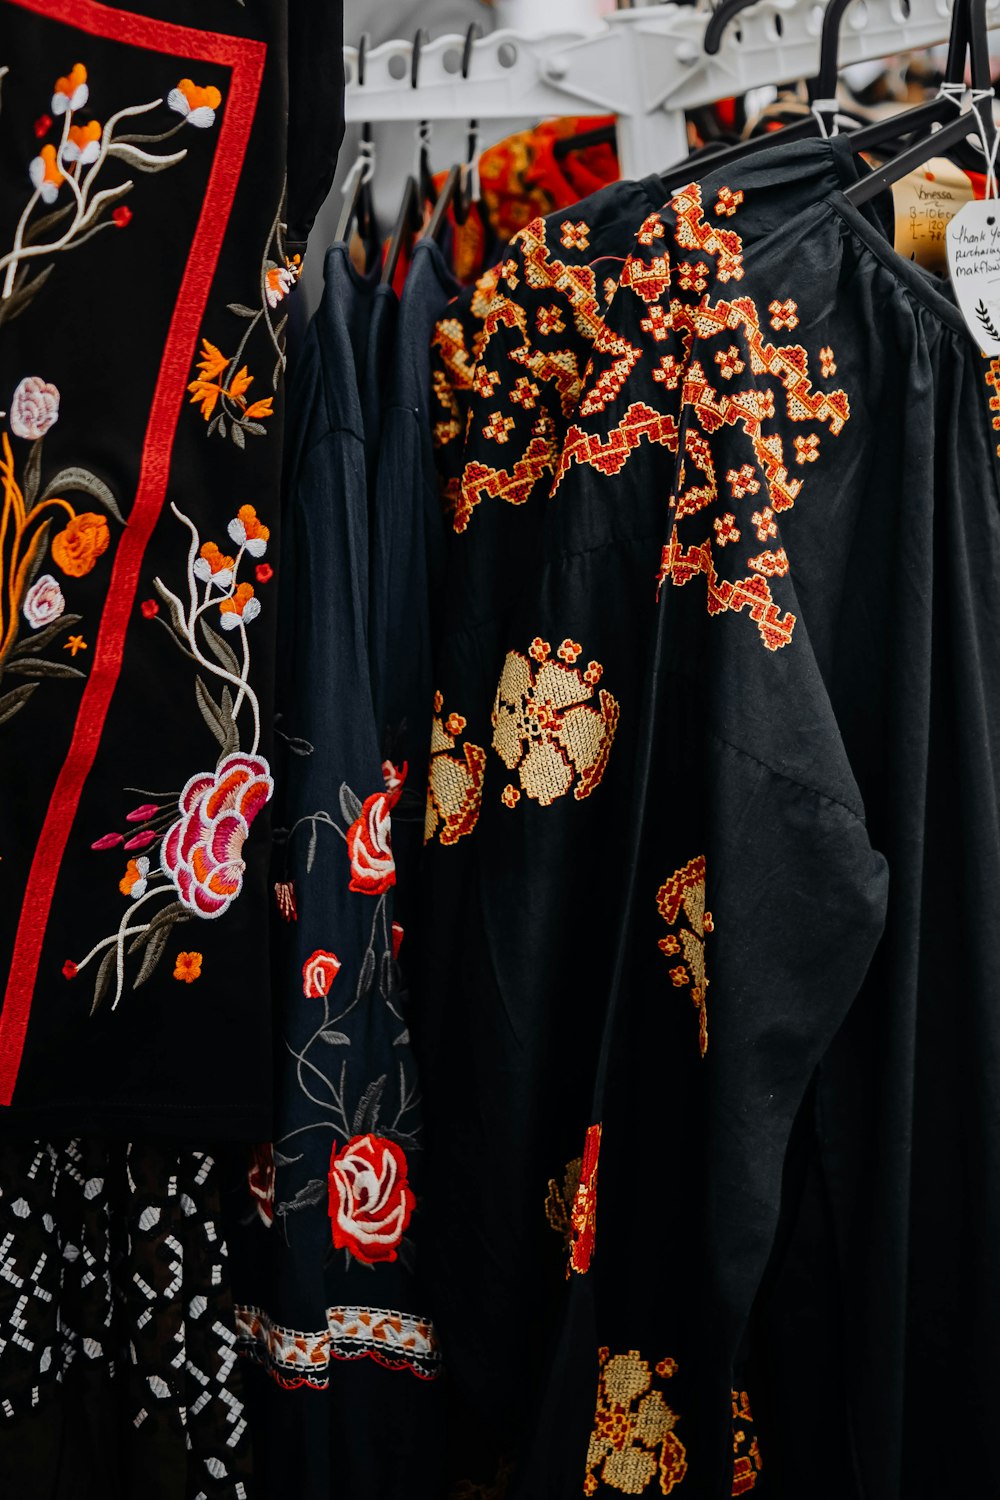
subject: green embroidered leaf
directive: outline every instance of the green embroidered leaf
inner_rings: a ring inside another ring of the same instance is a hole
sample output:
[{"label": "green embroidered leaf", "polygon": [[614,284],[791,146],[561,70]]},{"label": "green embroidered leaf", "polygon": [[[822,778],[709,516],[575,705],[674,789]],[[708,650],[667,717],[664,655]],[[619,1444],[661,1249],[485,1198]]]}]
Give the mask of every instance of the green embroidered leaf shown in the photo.
[{"label": "green embroidered leaf", "polygon": [[339,797],[341,811],[348,824],[353,824],[361,815],[363,810],[361,801],[346,783],[342,783],[340,788]]},{"label": "green embroidered leaf", "polygon": [[145,951],[141,965],[132,986],[133,992],[148,980],[161,960],[172,931],[172,924],[165,924],[146,935]]},{"label": "green embroidered leaf", "polygon": [[234,420],[231,426],[231,434],[234,444],[241,449],[245,449],[245,440],[242,427],[238,422]]},{"label": "green embroidered leaf", "polygon": [[74,205],[70,203],[33,221],[26,230],[23,237],[23,245],[29,245],[34,244],[41,240],[47,232],[65,219],[71,216],[74,210]]},{"label": "green embroidered leaf", "polygon": [[275,339],[280,341],[288,320],[287,312],[279,321],[273,330]]},{"label": "green embroidered leaf", "polygon": [[233,699],[229,687],[225,686],[222,692],[221,708],[226,734],[222,749],[223,755],[228,755],[240,749],[238,725],[235,720]]},{"label": "green embroidered leaf", "polygon": [[0,724],[4,723],[22,708],[30,696],[37,688],[38,683],[27,683],[16,688],[0,697]]},{"label": "green embroidered leaf", "polygon": [[311,824],[309,844],[307,852],[306,867],[307,874],[311,873],[315,859],[317,844],[317,827],[314,820]]},{"label": "green embroidered leaf", "polygon": [[254,309],[240,303],[235,302],[227,305],[229,311],[241,317],[248,318],[256,318],[260,313],[261,309]]},{"label": "green embroidered leaf", "polygon": [[222,710],[211,696],[205,683],[200,676],[196,676],[195,683],[196,700],[203,719],[224,752],[228,737],[227,726]]},{"label": "green embroidered leaf", "polygon": [[382,954],[380,962],[380,978],[379,983],[382,996],[387,999],[396,987],[394,982],[395,978],[395,967],[391,952],[387,951]]},{"label": "green embroidered leaf", "polygon": [[220,413],[219,418],[219,425],[218,429],[221,437],[224,438],[227,436],[227,426],[224,414]]},{"label": "green embroidered leaf", "polygon": [[181,902],[176,901],[164,908],[152,918],[144,932],[134,938],[127,951],[131,955],[148,942],[151,935],[163,927],[171,928],[180,922],[190,919],[191,913]]},{"label": "green embroidered leaf", "polygon": [[374,981],[375,963],[375,953],[370,947],[365,954],[358,982],[357,996],[359,1000],[365,998],[371,989]]},{"label": "green embroidered leaf", "polygon": [[40,478],[42,440],[40,437],[32,444],[25,462],[23,474],[22,492],[26,508],[30,510],[33,505],[39,488]]},{"label": "green embroidered leaf", "polygon": [[386,1074],[367,1086],[361,1098],[353,1121],[352,1130],[354,1134],[363,1134],[376,1131],[382,1096],[386,1081]]},{"label": "green embroidered leaf", "polygon": [[275,1211],[277,1215],[281,1216],[321,1202],[326,1198],[328,1189],[326,1182],[322,1179],[311,1179],[300,1189],[296,1193],[292,1199],[277,1204]]},{"label": "green embroidered leaf", "polygon": [[[79,223],[74,237],[65,248],[72,250],[86,236],[82,233],[93,225],[101,213],[128,195],[134,184],[130,179],[116,188],[105,190],[95,196],[89,208]],[[106,228],[110,221],[105,221]]]},{"label": "green embroidered leaf", "polygon": [[183,621],[176,600],[158,578],[154,578],[153,583],[157,592],[167,605],[174,628],[183,635]]},{"label": "green embroidered leaf", "polygon": [[410,1035],[408,1029],[406,1029],[395,1038],[393,1042],[393,1046],[398,1046],[409,1045],[410,1041]]},{"label": "green embroidered leaf", "polygon": [[149,173],[158,173],[180,162],[187,154],[186,150],[164,156],[157,156],[141,151],[137,147],[120,141],[114,143],[108,148],[107,155],[119,158],[138,171]]},{"label": "green embroidered leaf", "polygon": [[208,625],[205,616],[201,616],[199,622],[203,631],[207,645],[212,653],[224,668],[237,676],[241,675],[241,667],[236,654],[225,639]]},{"label": "green embroidered leaf", "polygon": [[0,324],[11,321],[26,309],[52,273],[55,265],[49,264],[32,278],[25,277],[14,289],[9,297],[0,301]]},{"label": "green embroidered leaf", "polygon": [[116,947],[113,943],[108,949],[97,971],[91,1008],[91,1016],[95,1013],[104,998],[111,983],[112,977],[117,975],[117,952]]},{"label": "green embroidered leaf", "polygon": [[32,678],[82,678],[86,675],[82,671],[60,662],[53,662],[42,658],[26,657],[18,657],[8,662],[6,670],[10,675],[19,675]]},{"label": "green embroidered leaf", "polygon": [[207,429],[207,435],[210,437],[219,426],[222,420],[222,414],[220,411],[210,422]]},{"label": "green embroidered leaf", "polygon": [[350,1038],[345,1034],[339,1031],[332,1029],[325,1029],[319,1033],[321,1040],[330,1045],[350,1045]]},{"label": "green embroidered leaf", "polygon": [[46,499],[53,496],[63,496],[67,493],[83,492],[104,506],[123,527],[126,523],[111,491],[104,483],[89,471],[78,467],[69,467],[59,472],[46,486],[42,498]]},{"label": "green embroidered leaf", "polygon": [[253,435],[267,435],[267,428],[262,424],[253,420],[245,420],[241,425],[244,432]]},{"label": "green embroidered leaf", "polygon": [[82,615],[68,613],[36,633],[17,642],[9,654],[14,657],[27,651],[40,652],[60,633],[71,628],[80,622]]}]

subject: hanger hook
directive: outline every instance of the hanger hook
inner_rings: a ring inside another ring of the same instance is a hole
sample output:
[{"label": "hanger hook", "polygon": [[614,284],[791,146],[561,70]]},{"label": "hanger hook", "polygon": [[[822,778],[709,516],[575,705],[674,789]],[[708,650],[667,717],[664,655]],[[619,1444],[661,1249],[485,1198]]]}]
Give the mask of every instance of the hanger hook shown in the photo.
[{"label": "hanger hook", "polygon": [[428,34],[424,28],[418,28],[415,34],[412,46],[411,75],[411,87],[416,90],[419,85],[419,73],[422,50],[428,39]]},{"label": "hanger hook", "polygon": [[482,35],[482,29],[478,22],[473,21],[467,29],[462,56],[461,73],[462,79],[468,79],[469,76],[474,44]]},{"label": "hanger hook", "polygon": [[371,38],[369,32],[363,32],[360,37],[358,46],[356,63],[357,71],[357,86],[364,86],[366,77],[366,70],[367,52],[371,42]]}]

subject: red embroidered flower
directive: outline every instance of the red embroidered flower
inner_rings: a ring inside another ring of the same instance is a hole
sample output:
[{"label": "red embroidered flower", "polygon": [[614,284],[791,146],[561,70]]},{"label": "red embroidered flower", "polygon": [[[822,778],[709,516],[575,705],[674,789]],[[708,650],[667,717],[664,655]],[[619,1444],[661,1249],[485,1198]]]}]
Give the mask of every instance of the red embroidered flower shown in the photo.
[{"label": "red embroidered flower", "polygon": [[259,563],[255,569],[255,576],[258,583],[263,585],[271,581],[273,577],[273,569],[271,565],[267,563]]},{"label": "red embroidered flower", "polygon": [[52,125],[53,121],[52,116],[46,113],[38,117],[34,123],[34,130],[36,137],[40,139],[45,136]]},{"label": "red embroidered flower", "polygon": [[368,1134],[352,1138],[339,1155],[335,1147],[331,1159],[329,1177],[329,1205],[334,1247],[347,1249],[355,1258],[367,1264],[396,1261],[399,1243],[409,1223],[416,1200],[409,1186],[407,1160],[401,1148],[385,1138]]},{"label": "red embroidered flower", "polygon": [[102,836],[91,844],[91,848],[96,851],[101,851],[111,849],[123,843],[124,836],[120,833],[115,832],[111,832]]},{"label": "red embroidered flower", "polygon": [[303,992],[306,998],[314,998],[323,997],[329,994],[335,979],[341,967],[341,963],[334,954],[323,950],[316,950],[303,965]]},{"label": "red embroidered flower", "polygon": [[72,960],[67,960],[62,967],[62,973],[65,979],[69,980],[76,979],[78,972],[78,967]]},{"label": "red embroidered flower", "polygon": [[396,767],[391,761],[387,760],[382,763],[382,771],[389,800],[390,808],[395,807],[402,793],[408,771],[408,762],[404,762],[401,768]]},{"label": "red embroidered flower", "polygon": [[265,1227],[271,1228],[274,1219],[275,1167],[272,1144],[266,1143],[254,1147],[251,1163],[248,1172],[248,1186],[253,1197],[258,1215]]},{"label": "red embroidered flower", "polygon": [[143,616],[147,619],[154,619],[159,612],[159,603],[154,599],[150,598],[141,602],[140,609]]},{"label": "red embroidered flower", "polygon": [[128,206],[123,204],[115,208],[110,216],[117,228],[126,228],[131,221],[133,216],[132,210]]},{"label": "red embroidered flower", "polygon": [[161,866],[176,888],[182,903],[197,916],[212,918],[224,912],[241,891],[245,864],[241,853],[252,822],[272,796],[274,785],[266,759],[237,752],[222,759],[214,772],[204,772],[189,779],[179,798],[181,817],[168,829],[161,851]]},{"label": "red embroidered flower", "polygon": [[395,865],[391,847],[391,823],[390,810],[393,803],[385,793],[376,793],[366,799],[359,816],[347,831],[347,847],[351,865],[349,890],[374,895],[381,895],[396,883]]},{"label": "red embroidered flower", "polygon": [[596,1238],[597,1179],[602,1128],[599,1123],[588,1127],[582,1161],[580,1180],[570,1214],[571,1224],[570,1267],[580,1274],[585,1274],[589,1268]]}]

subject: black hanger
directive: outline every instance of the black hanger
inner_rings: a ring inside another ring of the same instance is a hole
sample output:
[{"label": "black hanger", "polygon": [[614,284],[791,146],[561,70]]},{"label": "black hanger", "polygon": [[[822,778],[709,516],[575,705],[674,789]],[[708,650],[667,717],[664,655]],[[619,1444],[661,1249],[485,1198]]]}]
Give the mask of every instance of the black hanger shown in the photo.
[{"label": "black hanger", "polygon": [[[379,238],[375,219],[371,183],[374,172],[375,153],[372,126],[367,120],[362,127],[358,155],[353,168],[354,180],[345,197],[335,234],[335,241],[347,243],[355,226],[365,248],[366,263],[370,264],[377,253]],[[359,87],[365,84],[366,58],[371,39],[368,33],[363,33],[359,42],[357,57],[357,82]]]},{"label": "black hanger", "polygon": [[[457,223],[465,224],[472,204],[473,182],[475,174],[475,159],[478,153],[479,132],[478,121],[474,119],[469,122],[465,163],[455,163],[449,170],[422,238],[438,241],[445,227],[448,209],[452,209]],[[473,21],[467,29],[462,59],[461,77],[468,80],[474,43],[483,33],[479,24]]]},{"label": "black hanger", "polygon": [[617,150],[617,130],[614,123],[590,130],[557,138],[554,144],[553,153],[558,160],[563,160],[568,154],[595,146],[606,144]]},{"label": "black hanger", "polygon": [[[429,159],[430,122],[421,121],[418,127],[418,149],[416,173],[410,172],[405,180],[401,202],[382,269],[381,281],[383,285],[392,283],[404,248],[410,249],[423,226],[424,208],[428,201],[434,201],[435,196]],[[415,34],[412,50],[411,71],[411,87],[416,90],[419,85],[419,67],[422,48],[427,39],[427,33],[421,27]]]},{"label": "black hanger", "polygon": [[[993,98],[989,62],[989,42],[986,14],[986,0],[955,0],[948,64],[949,79],[963,72],[966,50],[969,54],[972,89],[985,94],[966,112],[951,119],[936,132],[923,136],[884,166],[876,169],[849,189],[845,195],[852,204],[859,206],[932,158],[977,132],[987,153],[991,151],[995,137],[992,109]],[[936,102],[954,110],[954,102],[946,98]],[[852,144],[869,132],[867,127],[852,139]],[[912,117],[920,113],[920,107],[898,118]]]}]

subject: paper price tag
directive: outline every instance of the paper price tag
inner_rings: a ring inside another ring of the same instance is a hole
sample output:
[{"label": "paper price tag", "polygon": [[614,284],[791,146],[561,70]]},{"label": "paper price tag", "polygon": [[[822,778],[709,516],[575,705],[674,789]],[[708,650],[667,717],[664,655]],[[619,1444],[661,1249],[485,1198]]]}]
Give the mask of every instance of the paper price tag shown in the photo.
[{"label": "paper price tag", "polygon": [[985,354],[993,356],[1000,354],[1000,201],[989,199],[969,203],[962,207],[948,225],[946,232],[948,267],[960,310],[976,342]]}]

